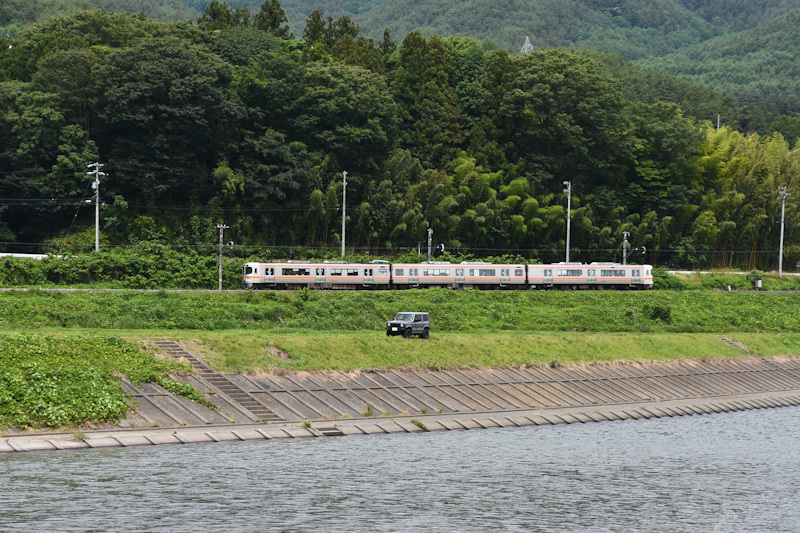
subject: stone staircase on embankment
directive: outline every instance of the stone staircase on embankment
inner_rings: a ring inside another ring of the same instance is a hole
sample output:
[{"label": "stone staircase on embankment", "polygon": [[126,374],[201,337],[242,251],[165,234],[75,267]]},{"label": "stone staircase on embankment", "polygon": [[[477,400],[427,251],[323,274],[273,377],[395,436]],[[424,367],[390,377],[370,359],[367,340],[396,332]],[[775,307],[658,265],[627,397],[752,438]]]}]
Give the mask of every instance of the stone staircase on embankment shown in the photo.
[{"label": "stone staircase on embankment", "polygon": [[232,401],[242,410],[252,415],[252,419],[268,422],[278,422],[284,419],[259,401],[255,397],[232,380],[226,375],[218,372],[195,356],[178,342],[169,340],[152,341],[163,353],[177,360],[187,360],[195,370],[197,378],[208,385],[210,389]]}]

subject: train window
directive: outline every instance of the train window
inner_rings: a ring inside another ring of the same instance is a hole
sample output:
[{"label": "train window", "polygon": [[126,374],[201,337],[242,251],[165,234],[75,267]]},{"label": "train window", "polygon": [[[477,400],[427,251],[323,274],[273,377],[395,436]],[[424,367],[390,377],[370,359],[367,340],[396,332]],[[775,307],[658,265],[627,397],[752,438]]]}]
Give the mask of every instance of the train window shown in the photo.
[{"label": "train window", "polygon": [[348,269],[347,270],[347,276],[358,276],[359,274],[359,272],[357,268],[350,268]]},{"label": "train window", "polygon": [[418,268],[412,268],[414,269],[409,269],[409,275],[414,276],[418,276]]},{"label": "train window", "polygon": [[624,277],[625,273],[625,271],[620,269],[621,270],[601,270],[601,277]]},{"label": "train window", "polygon": [[283,268],[283,275],[288,276],[309,276],[311,268],[298,268]]},{"label": "train window", "polygon": [[396,268],[395,271],[394,270],[396,276],[404,276],[404,269],[402,268]]},{"label": "train window", "polygon": [[316,271],[316,275],[319,276],[324,276],[324,269],[322,268],[317,268]]},{"label": "train window", "polygon": [[464,275],[464,269],[456,269],[455,271],[455,275],[461,277],[465,276]]},{"label": "train window", "polygon": [[524,275],[523,270],[524,269],[518,268],[515,270],[514,276],[516,277],[520,277]]},{"label": "train window", "polygon": [[640,271],[637,269],[633,270],[632,271],[632,276],[635,277],[639,277],[640,275]]},{"label": "train window", "polygon": [[479,269],[478,272],[478,276],[483,276],[492,277],[496,275],[496,270],[494,269]]},{"label": "train window", "polygon": [[588,276],[590,277],[594,277],[595,275],[595,270],[593,269],[589,269],[587,272]]},{"label": "train window", "polygon": [[246,266],[245,269],[245,275],[250,274],[254,271],[253,270],[252,267],[248,266]]},{"label": "train window", "polygon": [[342,276],[342,269],[340,268],[333,268],[329,269],[329,276]]},{"label": "train window", "polygon": [[582,270],[578,269],[557,269],[556,275],[560,277],[582,277]]},{"label": "train window", "polygon": [[271,276],[274,275],[274,268],[270,268],[266,269],[266,274]]}]

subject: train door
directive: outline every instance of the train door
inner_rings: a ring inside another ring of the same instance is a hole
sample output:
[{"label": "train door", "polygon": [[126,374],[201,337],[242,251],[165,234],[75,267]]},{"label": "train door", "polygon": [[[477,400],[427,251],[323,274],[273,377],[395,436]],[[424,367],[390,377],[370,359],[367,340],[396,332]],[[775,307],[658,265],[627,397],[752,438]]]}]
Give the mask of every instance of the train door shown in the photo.
[{"label": "train door", "polygon": [[552,283],[553,279],[553,270],[550,268],[546,268],[548,269],[543,269],[543,274],[544,282],[547,282]]},{"label": "train door", "polygon": [[264,272],[265,278],[265,283],[273,283],[274,281],[274,267],[266,267]]},{"label": "train door", "polygon": [[587,272],[587,281],[593,284],[596,280],[596,270],[594,269],[588,269]]},{"label": "train door", "polygon": [[632,269],[631,274],[632,278],[632,282],[637,283],[641,282],[640,281],[640,269]]},{"label": "train door", "polygon": [[364,271],[364,282],[373,282],[374,277],[372,268],[365,268]]},{"label": "train door", "polygon": [[508,268],[502,268],[500,269],[501,279],[501,283],[506,283],[510,281],[510,269]]},{"label": "train door", "polygon": [[409,268],[409,282],[418,282],[418,268]]},{"label": "train door", "polygon": [[324,268],[322,267],[317,267],[315,270],[315,279],[317,283],[321,283],[325,281],[325,275]]},{"label": "train door", "polygon": [[455,271],[455,282],[459,283],[463,283],[465,279],[465,269],[461,268],[456,268]]}]

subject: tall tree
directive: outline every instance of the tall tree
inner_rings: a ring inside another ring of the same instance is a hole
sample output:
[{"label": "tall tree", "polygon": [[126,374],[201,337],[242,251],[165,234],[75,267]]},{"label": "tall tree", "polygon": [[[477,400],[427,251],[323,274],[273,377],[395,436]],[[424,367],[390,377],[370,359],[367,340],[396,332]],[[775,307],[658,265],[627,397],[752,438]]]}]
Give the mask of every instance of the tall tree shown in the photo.
[{"label": "tall tree", "polygon": [[211,1],[197,22],[200,29],[207,31],[221,30],[230,27],[244,26],[246,27],[250,25],[250,13],[247,7],[231,8],[227,3],[216,0]]},{"label": "tall tree", "polygon": [[402,147],[407,148],[427,166],[432,168],[440,165],[455,153],[462,140],[459,124],[460,111],[457,98],[448,76],[448,58],[438,37],[427,39],[418,30],[406,36],[400,48],[397,64],[390,77],[392,93],[398,105],[400,114],[400,137]]},{"label": "tall tree", "polygon": [[157,38],[113,54],[98,75],[104,82],[104,91],[98,100],[99,114],[102,124],[98,129],[101,150],[110,159],[129,170],[125,174],[129,181],[120,180],[119,186],[125,189],[125,197],[141,195],[152,200],[158,198],[160,192],[171,189],[174,193],[185,197],[186,193],[179,185],[186,185],[186,174],[209,168],[216,162],[216,153],[226,140],[226,129],[235,115],[236,108],[225,88],[229,75],[227,68],[220,60],[173,38]]},{"label": "tall tree", "polygon": [[253,19],[253,26],[257,29],[264,31],[268,31],[283,39],[292,39],[293,37],[290,31],[286,15],[278,0],[265,0],[260,9]]},{"label": "tall tree", "polygon": [[623,101],[619,88],[592,60],[566,52],[552,50],[533,52],[515,57],[510,66],[513,70],[506,78],[496,124],[501,144],[509,147],[508,160],[525,161],[524,170],[543,179],[573,180],[579,184],[596,185],[619,179],[624,167],[620,157],[627,139],[624,133],[627,129],[623,109]]}]

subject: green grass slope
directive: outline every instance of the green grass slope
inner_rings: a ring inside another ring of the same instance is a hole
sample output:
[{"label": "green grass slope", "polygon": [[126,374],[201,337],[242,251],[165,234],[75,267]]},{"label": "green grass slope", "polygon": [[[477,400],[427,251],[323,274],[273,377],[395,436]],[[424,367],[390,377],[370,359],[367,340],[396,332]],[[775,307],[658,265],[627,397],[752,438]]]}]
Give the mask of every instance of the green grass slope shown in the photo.
[{"label": "green grass slope", "polygon": [[196,330],[382,331],[386,321],[400,311],[430,312],[434,331],[461,332],[488,331],[668,332],[681,333],[776,332],[800,332],[800,293],[754,293],[703,291],[659,291],[637,292],[593,291],[460,291],[434,290],[317,292],[305,290],[294,293],[148,293],[128,292],[57,293],[38,290],[0,293],[0,329],[15,330],[46,328],[66,328]]}]

